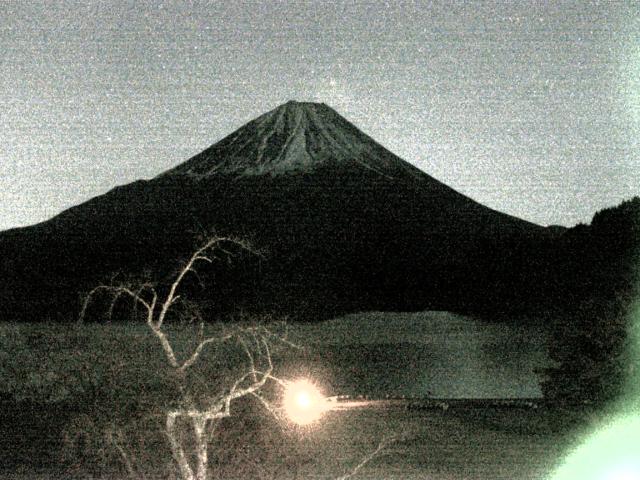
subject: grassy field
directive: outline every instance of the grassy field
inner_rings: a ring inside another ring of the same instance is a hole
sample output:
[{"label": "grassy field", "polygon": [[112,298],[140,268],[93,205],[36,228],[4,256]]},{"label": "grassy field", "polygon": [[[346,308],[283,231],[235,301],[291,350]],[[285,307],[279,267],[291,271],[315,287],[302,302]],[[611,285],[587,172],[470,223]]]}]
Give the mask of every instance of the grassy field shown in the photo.
[{"label": "grassy field", "polygon": [[[363,479],[506,480],[545,479],[559,463],[568,449],[579,437],[580,428],[559,428],[558,416],[568,414],[550,410],[539,411],[482,409],[481,411],[461,409],[444,412],[439,410],[410,411],[400,408],[379,408],[373,407],[331,412],[317,425],[289,433],[294,439],[297,458],[288,458],[286,466],[272,477],[263,472],[258,478],[335,478],[352,468],[384,439],[395,439],[384,450],[385,454],[379,456],[366,465],[356,476]],[[54,431],[60,419],[50,419],[49,426],[47,438],[32,442],[26,441],[34,432],[2,432],[4,441],[3,451],[12,455],[12,459],[5,458],[3,478],[62,477],[68,474],[61,471],[56,463],[56,452],[61,437]],[[98,477],[115,478],[121,471],[115,464],[113,475],[105,468]],[[38,454],[49,457],[50,465],[39,465],[34,459]],[[245,478],[246,472],[238,476],[227,470],[224,478]],[[89,473],[76,471],[73,476],[79,478],[92,478]],[[33,425],[35,429],[46,425]]]},{"label": "grassy field", "polygon": [[[163,408],[175,401],[175,386],[155,339],[140,325],[0,325],[0,440],[0,468],[3,478],[127,478],[114,445],[104,441],[107,428],[122,432],[122,441],[144,467],[146,478],[173,478],[170,455],[162,430]],[[590,428],[588,418],[582,411],[543,407],[538,409],[504,408],[463,408],[412,410],[401,402],[383,407],[378,404],[329,412],[320,423],[305,429],[286,426],[282,429],[267,420],[256,421],[250,413],[221,425],[219,438],[214,439],[212,462],[222,478],[335,478],[349,470],[385,439],[395,438],[382,455],[369,462],[354,478],[373,479],[488,480],[544,479],[584,430]],[[204,390],[217,387],[221,369],[242,359],[232,350],[224,350],[206,357],[192,372],[194,385]],[[178,349],[188,349],[192,332],[186,327],[171,331]],[[275,360],[290,369],[297,357],[288,352],[276,355]],[[255,407],[242,408],[240,412],[256,412]]]}]

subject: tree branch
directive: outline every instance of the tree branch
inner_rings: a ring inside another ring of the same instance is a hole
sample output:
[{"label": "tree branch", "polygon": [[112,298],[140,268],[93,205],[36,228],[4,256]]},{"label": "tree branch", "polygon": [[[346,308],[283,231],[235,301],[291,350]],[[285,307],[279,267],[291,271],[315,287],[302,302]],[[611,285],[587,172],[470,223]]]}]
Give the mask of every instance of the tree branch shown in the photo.
[{"label": "tree branch", "polygon": [[365,466],[375,458],[387,453],[383,451],[390,442],[395,441],[392,437],[391,439],[385,439],[380,442],[375,450],[367,455],[355,466],[348,472],[341,476],[336,478],[335,480],[346,480],[354,476]]},{"label": "tree branch", "polygon": [[179,272],[175,280],[171,285],[165,301],[163,303],[156,323],[157,327],[161,327],[165,319],[168,310],[173,303],[177,290],[181,284],[186,274],[191,271],[195,263],[199,261],[206,261],[212,264],[212,260],[203,253],[225,241],[231,241],[235,243],[242,243],[227,237],[214,237],[210,239],[201,247],[194,252],[185,265]]},{"label": "tree branch", "polygon": [[166,432],[170,445],[173,457],[177,464],[182,478],[184,480],[195,480],[195,476],[182,446],[178,440],[175,428],[176,420],[180,414],[178,411],[168,412],[166,419]]},{"label": "tree branch", "polygon": [[200,342],[190,357],[180,366],[178,368],[179,371],[184,372],[188,368],[192,366],[197,360],[206,345],[213,343],[222,343],[228,340],[234,336],[232,334],[228,334],[222,337],[210,337]]},{"label": "tree branch", "polygon": [[87,295],[83,304],[83,306],[79,315],[79,321],[82,322],[89,304],[95,295],[101,291],[105,291],[114,294],[115,298],[109,311],[110,316],[113,310],[113,306],[118,297],[125,294],[131,297],[136,302],[144,306],[148,312],[152,311],[151,305],[130,289],[124,286],[120,286],[100,285],[91,290]]},{"label": "tree branch", "polygon": [[125,466],[125,468],[130,478],[133,479],[141,478],[144,480],[145,476],[143,475],[137,474],[132,462],[121,444],[118,440],[122,440],[122,433],[118,430],[115,432],[118,438],[116,440],[116,435],[114,435],[114,431],[110,428],[106,432],[106,436],[108,441],[113,445],[119,454]]}]

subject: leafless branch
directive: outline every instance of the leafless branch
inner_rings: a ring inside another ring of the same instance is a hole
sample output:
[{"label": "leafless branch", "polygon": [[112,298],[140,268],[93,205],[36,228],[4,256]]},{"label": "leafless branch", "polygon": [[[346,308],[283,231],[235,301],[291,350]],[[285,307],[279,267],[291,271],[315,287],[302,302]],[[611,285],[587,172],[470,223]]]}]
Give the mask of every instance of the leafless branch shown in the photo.
[{"label": "leafless branch", "polygon": [[253,392],[251,395],[259,401],[263,406],[274,418],[274,419],[280,423],[282,419],[280,414],[280,410],[278,409],[271,403],[261,395],[257,392]]},{"label": "leafless branch", "polygon": [[255,372],[256,367],[253,354],[252,354],[250,349],[245,340],[241,337],[239,337],[238,340],[239,344],[240,343],[244,350],[249,362],[249,366],[253,376],[252,375],[253,381],[257,381],[257,376]]},{"label": "leafless branch", "polygon": [[181,364],[178,368],[179,371],[184,372],[188,368],[192,366],[198,359],[204,348],[208,345],[214,343],[222,343],[227,341],[233,337],[229,334],[224,336],[218,337],[209,337],[204,340],[200,341],[196,348],[188,359]]},{"label": "leafless branch", "polygon": [[[127,295],[133,299],[137,303],[141,304],[149,312],[152,310],[151,305],[129,288],[124,286],[100,285],[91,290],[86,296],[79,317],[79,322],[83,321],[89,304],[93,300],[94,296],[103,291],[112,294],[115,298],[112,304],[117,300],[117,298],[123,295]],[[109,314],[112,314],[113,306],[109,310]]]},{"label": "leafless branch", "polygon": [[116,430],[109,428],[105,433],[107,439],[114,447],[120,456],[122,460],[128,475],[132,479],[145,478],[144,475],[136,471],[129,456],[122,445],[123,437],[121,430]]},{"label": "leafless branch", "polygon": [[221,237],[215,236],[206,241],[203,245],[194,252],[183,267],[179,271],[175,280],[171,285],[165,300],[162,304],[156,323],[157,327],[161,327],[165,319],[168,310],[175,301],[176,296],[176,292],[180,286],[185,276],[190,272],[194,272],[194,265],[200,261],[212,263],[215,256],[211,254],[209,255],[205,252],[211,252],[217,249],[225,251],[230,255],[222,246],[225,242],[230,242],[238,245],[245,250],[252,251],[251,247],[247,242],[230,237]]},{"label": "leafless branch", "polygon": [[397,440],[394,438],[387,438],[389,439],[384,439],[380,442],[375,450],[368,454],[356,465],[349,471],[343,475],[334,480],[346,480],[353,477],[365,466],[370,462],[376,458],[380,456],[389,453],[384,451],[387,446],[391,443]]},{"label": "leafless branch", "polygon": [[[126,295],[134,301],[134,308],[141,307],[147,312],[145,321],[151,332],[159,341],[169,365],[184,379],[184,373],[199,361],[207,348],[236,340],[245,355],[248,365],[247,370],[236,378],[229,388],[203,408],[198,402],[203,400],[192,398],[181,383],[180,389],[181,393],[180,407],[166,412],[165,428],[174,461],[183,480],[203,480],[207,479],[209,428],[218,421],[231,415],[232,403],[239,398],[250,396],[258,400],[274,417],[279,419],[279,411],[259,392],[269,381],[283,387],[288,384],[274,375],[271,345],[285,345],[289,347],[299,348],[287,339],[286,325],[282,335],[263,325],[245,326],[206,335],[203,320],[197,308],[182,298],[179,291],[186,276],[191,273],[203,284],[196,267],[200,263],[212,263],[223,258],[230,259],[234,253],[225,246],[233,244],[259,255],[247,242],[229,237],[213,236],[197,248],[177,272],[172,282],[164,293],[159,294],[154,285],[149,282],[139,284],[101,285],[90,291],[84,300],[80,315],[80,321],[84,320],[89,304],[97,295],[104,293],[111,296],[108,312],[110,318],[119,299]],[[164,326],[168,313],[179,300],[184,307],[183,315],[189,315],[198,322],[199,328],[195,345],[186,355],[185,359],[178,359]],[[112,433],[110,438],[123,460],[130,476],[135,476],[134,467],[121,442]],[[195,450],[186,448],[178,430],[188,423],[192,428],[192,437],[195,441]]]},{"label": "leafless branch", "polygon": [[185,480],[195,480],[195,477],[183,447],[180,443],[176,431],[176,422],[179,416],[179,412],[169,412],[166,417],[166,434],[170,444],[172,454],[180,472],[181,477]]}]

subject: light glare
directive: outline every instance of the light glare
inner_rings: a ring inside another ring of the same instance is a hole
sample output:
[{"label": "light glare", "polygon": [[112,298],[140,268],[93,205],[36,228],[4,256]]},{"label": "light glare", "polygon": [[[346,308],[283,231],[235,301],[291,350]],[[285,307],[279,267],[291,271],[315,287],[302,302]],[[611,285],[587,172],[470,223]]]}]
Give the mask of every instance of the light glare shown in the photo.
[{"label": "light glare", "polygon": [[562,466],[551,479],[554,480],[640,480],[640,416],[635,416],[622,417],[616,422],[602,429],[596,433],[570,455]]},{"label": "light glare", "polygon": [[607,473],[605,480],[640,480],[640,466],[636,465],[623,465],[622,467],[616,468],[611,471]]},{"label": "light glare", "polygon": [[317,387],[313,383],[306,379],[302,379],[297,381],[289,383],[286,388],[284,396],[284,408],[289,418],[295,423],[302,425],[308,425],[318,420],[325,412],[328,406],[325,398]]}]

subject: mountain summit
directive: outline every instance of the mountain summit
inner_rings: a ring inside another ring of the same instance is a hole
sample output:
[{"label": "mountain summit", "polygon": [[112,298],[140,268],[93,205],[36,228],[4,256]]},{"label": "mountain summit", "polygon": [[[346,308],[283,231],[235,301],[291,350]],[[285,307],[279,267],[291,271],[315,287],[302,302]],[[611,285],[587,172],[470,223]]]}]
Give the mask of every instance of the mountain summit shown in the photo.
[{"label": "mountain summit", "polygon": [[155,279],[169,278],[177,261],[191,250],[199,234],[207,232],[246,238],[267,253],[259,260],[239,262],[239,270],[220,266],[207,294],[217,311],[262,310],[308,319],[326,318],[348,312],[376,310],[414,311],[428,308],[464,312],[519,310],[539,299],[531,282],[540,261],[529,252],[541,251],[550,234],[546,229],[486,207],[461,194],[394,155],[325,104],[289,102],[253,120],[194,157],[155,178],[125,185],[70,209],[39,225],[0,233],[0,275],[7,280],[0,288],[0,315],[4,318],[42,318],[58,315],[73,317],[79,292],[85,291],[116,272],[127,275],[148,272]]},{"label": "mountain summit", "polygon": [[421,176],[422,172],[393,154],[366,135],[334,110],[323,103],[314,103],[290,101],[250,122],[186,162],[162,175],[189,175],[202,177],[218,173],[237,175],[278,175],[313,171],[320,168],[338,168],[348,165],[356,166],[387,177],[410,176]]}]

